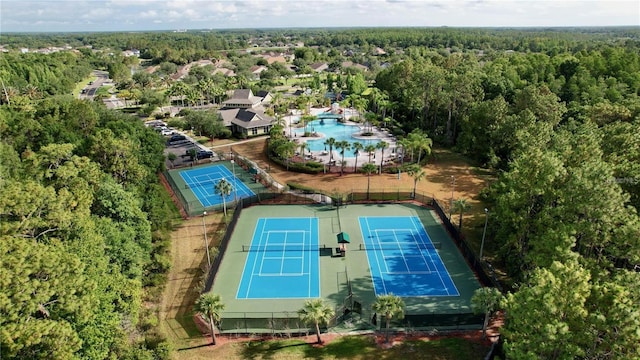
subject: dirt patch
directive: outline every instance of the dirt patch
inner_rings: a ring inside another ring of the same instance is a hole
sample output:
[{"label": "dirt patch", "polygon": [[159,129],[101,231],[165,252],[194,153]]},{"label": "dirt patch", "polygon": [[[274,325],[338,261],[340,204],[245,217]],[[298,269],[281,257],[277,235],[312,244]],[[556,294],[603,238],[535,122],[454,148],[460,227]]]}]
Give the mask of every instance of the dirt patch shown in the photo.
[{"label": "dirt patch", "polygon": [[210,254],[213,260],[215,243],[220,236],[219,232],[222,225],[222,214],[208,214],[204,219],[204,225],[202,217],[193,218],[186,221],[172,233],[172,246],[171,250],[172,264],[160,306],[159,319],[167,336],[179,342],[199,334],[193,322],[191,312],[193,304],[197,298],[202,287],[207,264],[205,245],[204,231],[205,227],[207,231],[207,240],[211,249]]},{"label": "dirt patch", "polygon": [[[460,156],[447,150],[434,149],[431,162],[423,168],[426,174],[425,178],[416,185],[417,192],[434,197],[439,200],[447,212],[452,196],[453,189],[453,199],[466,198],[472,207],[470,213],[484,214],[477,196],[480,192],[493,179],[489,175],[480,175],[478,170],[470,165]],[[312,175],[292,172],[288,172],[285,168],[271,163],[265,154],[266,144],[266,139],[256,139],[258,140],[230,146],[218,146],[217,151],[234,151],[250,159],[263,169],[267,170],[272,177],[281,184],[295,183],[330,193],[342,193],[352,191],[366,191],[368,179],[365,174],[353,172],[353,168],[348,169],[342,177],[338,171],[327,174]],[[390,191],[412,191],[414,186],[414,179],[405,173],[399,174],[371,174],[370,183],[371,191],[381,190]]]}]

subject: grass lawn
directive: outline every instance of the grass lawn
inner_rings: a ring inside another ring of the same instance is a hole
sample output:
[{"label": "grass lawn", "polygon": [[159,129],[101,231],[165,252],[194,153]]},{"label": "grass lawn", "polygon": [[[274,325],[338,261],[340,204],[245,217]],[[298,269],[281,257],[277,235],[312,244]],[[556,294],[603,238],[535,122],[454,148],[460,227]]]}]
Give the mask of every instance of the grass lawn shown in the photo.
[{"label": "grass lawn", "polygon": [[76,97],[77,98],[80,94],[81,90],[86,87],[89,83],[95,81],[96,77],[92,75],[92,76],[89,77],[78,83],[76,83],[75,87],[72,93],[74,97]]},{"label": "grass lawn", "polygon": [[178,351],[177,358],[182,359],[265,359],[279,360],[292,359],[369,359],[373,360],[398,359],[464,360],[481,358],[488,352],[489,347],[480,343],[460,338],[445,338],[434,340],[407,340],[388,348],[379,345],[374,337],[369,335],[339,337],[321,346],[299,339],[237,342],[228,343],[217,346],[207,346]]}]

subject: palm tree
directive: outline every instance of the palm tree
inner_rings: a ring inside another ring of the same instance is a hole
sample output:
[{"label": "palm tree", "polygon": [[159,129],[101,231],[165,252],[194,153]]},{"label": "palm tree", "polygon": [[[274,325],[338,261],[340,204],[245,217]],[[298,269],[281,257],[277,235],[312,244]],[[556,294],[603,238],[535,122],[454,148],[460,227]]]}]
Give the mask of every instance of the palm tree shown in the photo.
[{"label": "palm tree", "polygon": [[382,172],[384,161],[384,150],[388,148],[390,144],[384,141],[380,141],[376,146],[376,149],[380,149],[381,150],[380,169],[380,175]]},{"label": "palm tree", "polygon": [[416,195],[417,183],[423,179],[426,175],[426,174],[420,165],[416,164],[412,164],[407,170],[407,173],[412,177],[414,178],[414,186],[412,196],[415,200]]},{"label": "palm tree", "polygon": [[372,306],[372,310],[383,315],[385,317],[386,325],[386,342],[389,343],[389,329],[391,320],[394,316],[399,319],[403,319],[404,315],[405,305],[403,300],[398,296],[388,293],[390,294],[378,296],[375,303]]},{"label": "palm tree", "polygon": [[271,102],[273,106],[275,113],[277,113],[279,108],[280,102],[281,102],[283,98],[283,94],[279,92],[276,92],[272,94],[272,98]]},{"label": "palm tree", "polygon": [[305,136],[306,136],[308,124],[312,121],[315,120],[316,117],[312,115],[303,115],[300,121],[302,122],[304,129]]},{"label": "palm tree", "polygon": [[339,164],[341,171],[341,177],[343,174],[344,168],[345,168],[348,163],[348,162],[344,160],[340,160],[339,163]]},{"label": "palm tree", "polygon": [[470,204],[468,204],[467,200],[463,198],[462,198],[455,200],[453,206],[455,211],[460,213],[458,231],[459,233],[461,230],[463,214],[463,213],[467,211],[471,208]]},{"label": "palm tree", "polygon": [[344,167],[345,161],[344,162],[345,153],[346,151],[350,150],[351,146],[351,145],[348,141],[344,140],[343,140],[336,143],[336,147],[337,149],[341,149],[340,154],[342,155],[341,158],[341,177],[343,174]]},{"label": "palm tree", "polygon": [[294,155],[295,154],[295,150],[297,146],[295,142],[291,141],[284,141],[276,150],[280,156],[286,160],[287,166],[287,171],[289,170],[290,160]]},{"label": "palm tree", "polygon": [[41,93],[39,89],[35,86],[31,84],[27,84],[24,88],[23,90],[23,94],[27,96],[30,100],[33,100],[41,97]]},{"label": "palm tree", "polygon": [[194,309],[197,313],[208,318],[209,322],[210,329],[212,337],[212,344],[216,345],[215,327],[215,323],[221,321],[221,311],[224,310],[225,306],[222,302],[220,295],[211,293],[206,293],[201,295],[197,301],[196,301]]},{"label": "palm tree", "polygon": [[502,293],[498,289],[485,287],[486,288],[480,288],[475,291],[471,299],[471,306],[474,313],[479,314],[485,313],[485,317],[483,323],[483,328],[482,339],[486,338],[486,330],[491,315],[500,307],[503,297]]},{"label": "palm tree", "polygon": [[238,75],[236,75],[236,77],[237,83],[239,88],[242,89],[248,88],[249,79],[244,75],[240,74]]},{"label": "palm tree", "polygon": [[169,89],[171,86],[173,82],[173,81],[170,76],[166,75],[160,80],[160,85],[166,89]]},{"label": "palm tree", "polygon": [[309,145],[305,140],[298,145],[298,147],[300,150],[303,161],[304,162],[306,162],[305,157],[305,151],[308,150],[309,150]]},{"label": "palm tree", "polygon": [[373,126],[378,124],[378,119],[376,114],[370,112],[366,112],[364,116],[365,122],[365,131],[367,135],[371,135],[373,131]]},{"label": "palm tree", "polygon": [[397,144],[402,148],[401,157],[401,165],[404,165],[404,158],[405,160],[407,150],[410,149],[410,144],[408,139],[406,138],[402,138],[397,141]]},{"label": "palm tree", "polygon": [[368,162],[371,162],[371,158],[373,154],[374,154],[376,150],[376,146],[372,144],[369,144],[364,147],[364,151],[368,153]]},{"label": "palm tree", "polygon": [[413,151],[414,148],[418,152],[418,156],[417,163],[420,164],[421,156],[423,149],[427,155],[431,154],[431,148],[433,144],[432,140],[421,130],[415,128],[408,136],[409,143]]},{"label": "palm tree", "polygon": [[174,83],[169,90],[170,97],[171,96],[176,96],[180,97],[181,102],[181,106],[184,107],[185,106],[184,101],[189,90],[189,86],[183,82],[181,81],[177,81],[179,82]]},{"label": "palm tree", "polygon": [[375,87],[371,88],[370,87],[370,92],[368,96],[369,106],[371,110],[375,111],[376,114],[380,114],[379,113],[381,107],[381,103],[385,100],[388,99],[388,95],[381,90]]},{"label": "palm tree", "polygon": [[358,171],[357,170],[357,165],[358,157],[360,153],[364,148],[364,146],[362,143],[358,142],[354,142],[352,145],[352,147],[354,151],[355,158],[354,172]]},{"label": "palm tree", "polygon": [[320,335],[320,324],[326,324],[334,317],[334,310],[324,303],[323,299],[311,299],[305,301],[303,308],[298,310],[298,317],[305,323],[310,324],[314,324],[316,332],[318,344],[322,343]]},{"label": "palm tree", "polygon": [[332,137],[329,137],[324,143],[325,147],[327,144],[329,147],[329,151],[330,157],[329,161],[331,162],[332,161],[333,153],[333,148],[336,143],[336,139]]},{"label": "palm tree", "polygon": [[213,97],[214,97],[214,103],[219,104],[222,102],[222,98],[226,93],[224,86],[225,85],[215,84],[215,82],[211,89]]},{"label": "palm tree", "polygon": [[366,163],[361,167],[361,171],[367,174],[368,179],[367,186],[367,200],[371,199],[370,198],[370,174],[377,170],[377,166],[372,163]]},{"label": "palm tree", "polygon": [[125,107],[128,107],[129,105],[127,101],[128,100],[131,98],[131,93],[129,90],[123,89],[122,88],[116,95],[116,96],[118,99],[122,99],[125,105]]},{"label": "palm tree", "polygon": [[197,105],[202,96],[201,95],[200,91],[195,87],[190,87],[187,92],[186,94],[186,98],[188,102],[188,104],[192,107]]},{"label": "palm tree", "polygon": [[275,117],[274,124],[281,126],[284,128],[286,125],[286,120],[281,116],[276,114]]},{"label": "palm tree", "polygon": [[213,84],[213,81],[209,78],[210,79],[206,79],[202,78],[204,79],[200,79],[196,85],[196,88],[200,94],[200,106],[204,105],[204,100],[210,101],[210,97],[211,88]]},{"label": "palm tree", "polygon": [[215,194],[222,195],[224,213],[225,217],[227,216],[226,201],[226,197],[230,195],[233,188],[232,184],[224,178],[219,180],[216,184],[214,188]]}]

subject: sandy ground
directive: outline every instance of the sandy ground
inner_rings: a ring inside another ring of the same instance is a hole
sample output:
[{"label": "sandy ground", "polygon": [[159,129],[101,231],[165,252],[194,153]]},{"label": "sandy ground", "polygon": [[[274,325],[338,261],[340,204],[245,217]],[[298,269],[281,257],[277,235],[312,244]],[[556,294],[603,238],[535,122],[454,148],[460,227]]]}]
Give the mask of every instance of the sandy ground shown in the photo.
[{"label": "sandy ground", "polygon": [[[453,199],[466,198],[475,210],[481,209],[476,195],[491,181],[491,177],[479,175],[478,171],[468,165],[462,158],[445,150],[433,150],[433,160],[423,168],[427,176],[417,184],[417,192],[436,197],[444,207],[449,205],[453,191]],[[289,172],[285,169],[275,165],[271,165],[265,155],[266,139],[260,139],[232,146],[233,150],[254,161],[261,167],[268,170],[269,174],[277,181],[282,184],[295,183],[328,192],[344,192],[352,190],[366,191],[367,185],[367,175],[360,173],[354,173],[352,167],[346,168],[347,173],[340,176],[339,169],[334,168],[332,173],[313,175]],[[403,190],[412,191],[414,186],[414,179],[405,173],[401,174],[371,174],[371,191],[384,189],[388,191]],[[226,144],[213,149],[217,151],[223,150],[229,153],[231,145]],[[361,155],[361,161],[366,160]]]},{"label": "sandy ground", "polygon": [[171,250],[172,264],[160,306],[159,318],[161,326],[167,335],[175,341],[183,341],[189,339],[195,331],[191,319],[191,307],[199,295],[204,283],[204,276],[207,266],[204,232],[205,227],[207,234],[207,241],[211,249],[210,254],[213,259],[216,242],[220,235],[222,214],[208,214],[204,219],[204,226],[202,217],[193,218],[185,221],[172,234],[172,246]]}]

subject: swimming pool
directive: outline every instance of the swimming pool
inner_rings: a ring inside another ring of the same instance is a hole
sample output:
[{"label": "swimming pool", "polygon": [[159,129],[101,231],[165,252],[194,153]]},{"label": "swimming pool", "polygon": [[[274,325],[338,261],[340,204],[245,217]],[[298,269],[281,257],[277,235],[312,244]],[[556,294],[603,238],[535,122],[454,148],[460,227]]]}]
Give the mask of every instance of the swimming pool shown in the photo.
[{"label": "swimming pool", "polygon": [[[353,134],[361,132],[361,128],[356,125],[346,125],[337,121],[337,119],[322,118],[322,119],[311,121],[307,126],[307,132],[316,132],[325,136],[323,137],[311,140],[307,140],[307,142],[311,151],[317,151],[330,150],[324,144],[327,139],[334,138],[336,142],[346,140],[352,145],[356,142],[360,142],[365,146],[371,144],[375,146],[381,140],[377,139],[366,139],[362,140],[353,138]],[[351,158],[356,157],[352,150],[350,150],[345,153],[345,158]],[[302,136],[304,133],[304,128],[294,130],[297,136]],[[338,150],[334,147],[333,149],[339,158],[337,160],[341,157]],[[364,151],[361,151],[360,156],[365,155]]]}]

